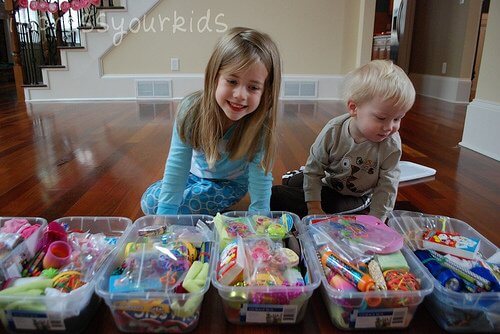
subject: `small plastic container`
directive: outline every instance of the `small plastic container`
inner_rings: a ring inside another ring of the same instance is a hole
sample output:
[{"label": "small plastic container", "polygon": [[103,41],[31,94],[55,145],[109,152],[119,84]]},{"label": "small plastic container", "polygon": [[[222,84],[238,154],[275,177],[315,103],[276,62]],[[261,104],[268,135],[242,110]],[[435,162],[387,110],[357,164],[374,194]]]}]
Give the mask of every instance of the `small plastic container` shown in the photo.
[{"label": "small plastic container", "polygon": [[[470,293],[456,292],[446,288],[424,267],[425,272],[431,279],[434,285],[433,293],[426,299],[425,305],[440,327],[449,332],[500,332],[500,292],[492,292]],[[438,226],[432,226],[438,221],[439,216],[429,215],[416,212],[404,211],[395,211],[390,215],[388,224],[400,233],[405,236],[409,246],[413,248],[419,247],[418,240],[418,235],[427,228],[439,228],[458,233],[466,237],[480,238],[479,253],[488,258],[498,253],[498,248],[468,224],[457,219],[449,218],[446,223],[446,227]],[[411,251],[411,257],[420,262]]]},{"label": "small plastic container", "polygon": [[189,226],[196,226],[199,219],[213,229],[213,217],[206,215],[163,215],[154,216],[143,216],[135,221],[132,229],[121,248],[99,277],[96,289],[97,294],[103,298],[110,309],[117,327],[124,332],[168,332],[183,333],[192,331],[198,324],[203,297],[210,287],[210,276],[213,269],[214,254],[215,248],[212,243],[210,253],[209,270],[205,284],[200,291],[189,293],[161,292],[110,292],[109,278],[114,270],[122,264],[125,259],[125,246],[129,243],[135,242],[139,236],[139,230],[148,227],[155,227],[176,225]]},{"label": "small plastic container", "polygon": [[[330,285],[318,257],[314,263],[320,273],[322,285],[321,290],[323,298],[328,310],[331,320],[336,327],[343,330],[399,329],[408,327],[418,307],[427,295],[432,292],[433,286],[431,279],[422,264],[413,256],[408,248],[403,247],[401,251],[409,266],[411,271],[420,281],[420,290],[414,291],[371,291],[367,292],[353,291],[339,291]],[[311,219],[328,217],[333,215],[325,215],[321,216],[307,216],[303,218],[302,223],[305,233],[309,234],[307,227]],[[311,253],[317,254],[312,241],[308,247]],[[308,239],[313,240],[310,234]]]},{"label": "small plastic container", "polygon": [[[12,333],[33,333],[42,331],[50,332],[79,333],[83,332],[98,308],[100,300],[94,293],[95,285],[99,272],[104,269],[106,262],[104,262],[99,270],[89,282],[73,292],[62,297],[36,296],[31,297],[27,296],[4,295],[0,296],[0,317],[5,328]],[[119,248],[132,223],[131,219],[120,217],[65,217],[55,220],[60,223],[68,225],[70,229],[94,233],[102,233],[110,237],[117,237],[117,246]],[[33,252],[29,255],[34,256],[36,245],[42,235],[41,233],[33,244]]]},{"label": "small plastic container", "polygon": [[[308,243],[308,237],[300,235],[299,225],[300,221],[299,217],[292,213],[279,211],[250,213],[245,211],[234,211],[222,214],[225,216],[232,217],[244,217],[256,214],[274,218],[281,217],[283,213],[289,214],[293,217],[295,229],[299,232],[299,239],[301,242],[301,251],[307,271],[306,285],[302,286],[259,286],[243,287],[223,285],[217,279],[216,270],[213,271],[212,278],[212,284],[217,288],[218,292],[221,297],[226,318],[230,322],[236,324],[295,324],[301,322],[306,312],[308,302],[314,291],[320,285],[319,274],[311,259],[312,254],[308,253],[307,248],[303,245]],[[215,264],[219,263],[220,251],[219,249],[216,255]]]},{"label": "small plastic container", "polygon": [[0,281],[4,281],[5,277],[11,277],[20,271],[19,264],[22,258],[27,257],[32,257],[35,253],[35,249],[37,245],[37,242],[41,235],[43,229],[47,225],[47,221],[45,219],[38,217],[0,217],[0,227],[3,227],[7,221],[15,218],[26,219],[30,225],[38,224],[41,226],[32,235],[18,245],[6,255],[0,257]]}]

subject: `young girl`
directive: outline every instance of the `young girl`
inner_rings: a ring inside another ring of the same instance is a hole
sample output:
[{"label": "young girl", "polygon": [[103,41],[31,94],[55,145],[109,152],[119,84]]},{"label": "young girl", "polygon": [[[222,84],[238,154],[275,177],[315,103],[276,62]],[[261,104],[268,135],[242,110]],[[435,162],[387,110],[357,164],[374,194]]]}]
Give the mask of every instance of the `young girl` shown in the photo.
[{"label": "young girl", "polygon": [[206,68],[204,90],[189,95],[180,103],[173,131],[170,150],[163,179],[152,184],[142,196],[141,204],[144,214],[215,214],[226,209],[240,200],[249,191],[251,201],[250,211],[268,211],[272,184],[272,176],[271,172],[275,142],[274,132],[281,79],[280,58],[276,45],[267,35],[251,29],[238,27],[232,29],[220,39],[213,52]]}]

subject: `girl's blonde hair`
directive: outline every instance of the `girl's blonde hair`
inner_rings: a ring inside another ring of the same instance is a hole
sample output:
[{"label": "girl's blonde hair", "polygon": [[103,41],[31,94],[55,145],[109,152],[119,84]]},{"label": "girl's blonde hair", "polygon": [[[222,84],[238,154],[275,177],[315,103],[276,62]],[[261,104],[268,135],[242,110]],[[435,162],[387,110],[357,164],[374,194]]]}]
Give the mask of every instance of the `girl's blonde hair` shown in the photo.
[{"label": "girl's blonde hair", "polygon": [[237,27],[231,29],[218,41],[205,70],[204,90],[193,94],[188,100],[194,101],[187,108],[184,116],[179,119],[179,136],[184,141],[189,141],[193,148],[204,152],[209,166],[213,166],[216,160],[220,157],[217,145],[219,141],[223,136],[223,122],[225,114],[216,101],[215,94],[220,73],[237,73],[260,61],[266,67],[268,74],[264,86],[260,103],[256,110],[240,119],[226,147],[231,159],[239,159],[246,156],[249,162],[253,159],[262,145],[264,149],[263,156],[261,163],[266,172],[270,171],[276,143],[274,131],[276,123],[277,107],[281,82],[281,66],[278,48],[268,35],[249,28]]},{"label": "girl's blonde hair", "polygon": [[346,77],[343,88],[343,98],[345,102],[352,101],[359,105],[369,101],[376,97],[378,97],[385,101],[390,100],[394,101],[394,106],[408,111],[412,106],[415,100],[415,90],[409,78],[401,68],[390,61],[382,60],[374,60],[358,68],[349,73]]}]

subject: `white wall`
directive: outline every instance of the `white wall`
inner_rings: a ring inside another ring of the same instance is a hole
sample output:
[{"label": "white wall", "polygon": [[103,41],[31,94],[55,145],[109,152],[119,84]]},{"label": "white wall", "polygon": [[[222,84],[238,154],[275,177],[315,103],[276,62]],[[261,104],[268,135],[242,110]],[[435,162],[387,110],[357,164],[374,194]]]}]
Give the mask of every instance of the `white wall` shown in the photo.
[{"label": "white wall", "polygon": [[[155,6],[144,12],[143,1],[127,0],[127,11],[121,16],[114,11],[106,14],[107,30],[98,32],[82,32],[86,50],[77,51],[69,50],[61,52],[64,69],[46,69],[42,71],[47,88],[26,88],[26,99],[31,101],[52,100],[118,100],[137,99],[136,80],[171,80],[172,93],[169,98],[178,99],[195,90],[202,88],[205,66],[216,42],[227,29],[234,26],[248,26],[268,33],[277,43],[282,57],[284,80],[314,81],[318,83],[317,94],[311,99],[336,99],[340,98],[338,87],[345,73],[368,61],[371,54],[371,45],[375,0],[352,1],[348,0],[272,0],[237,1],[229,0],[147,0]],[[173,72],[170,67],[171,58],[179,58],[181,70]],[[86,83],[81,85],[67,84],[74,82]]]},{"label": "white wall", "polygon": [[478,80],[478,85],[475,100],[468,105],[462,141],[460,145],[471,149],[500,161],[500,130],[500,98],[499,89],[500,67],[499,61],[500,47],[499,39],[500,33],[500,1],[491,1],[481,64],[481,68]]},{"label": "white wall", "polygon": [[[350,12],[351,0],[314,0],[310,1],[296,0],[261,0],[245,1],[223,0],[171,0],[160,2],[156,8],[143,18],[140,29],[127,35],[120,44],[103,57],[103,75],[126,75],[196,73],[203,73],[209,57],[217,40],[229,28],[236,26],[247,26],[268,33],[278,45],[283,61],[283,70],[285,74],[328,75],[340,74],[343,57],[351,58],[356,57],[353,53],[343,55],[344,43],[349,43],[350,39],[344,38],[350,31],[351,24],[359,22],[359,10]],[[173,72],[170,67],[170,58],[179,58],[181,71]]]}]

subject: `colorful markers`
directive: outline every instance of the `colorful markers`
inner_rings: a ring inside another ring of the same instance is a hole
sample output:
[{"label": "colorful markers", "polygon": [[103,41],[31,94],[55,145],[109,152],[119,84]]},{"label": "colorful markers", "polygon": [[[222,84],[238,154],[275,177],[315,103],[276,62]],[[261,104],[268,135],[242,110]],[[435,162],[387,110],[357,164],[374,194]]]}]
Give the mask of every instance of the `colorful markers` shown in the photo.
[{"label": "colorful markers", "polygon": [[375,289],[375,283],[371,276],[360,271],[356,268],[350,264],[344,261],[340,258],[337,255],[327,248],[323,248],[320,252],[322,264],[330,269],[335,272],[339,274],[352,284],[357,287],[360,291],[364,292]]}]

